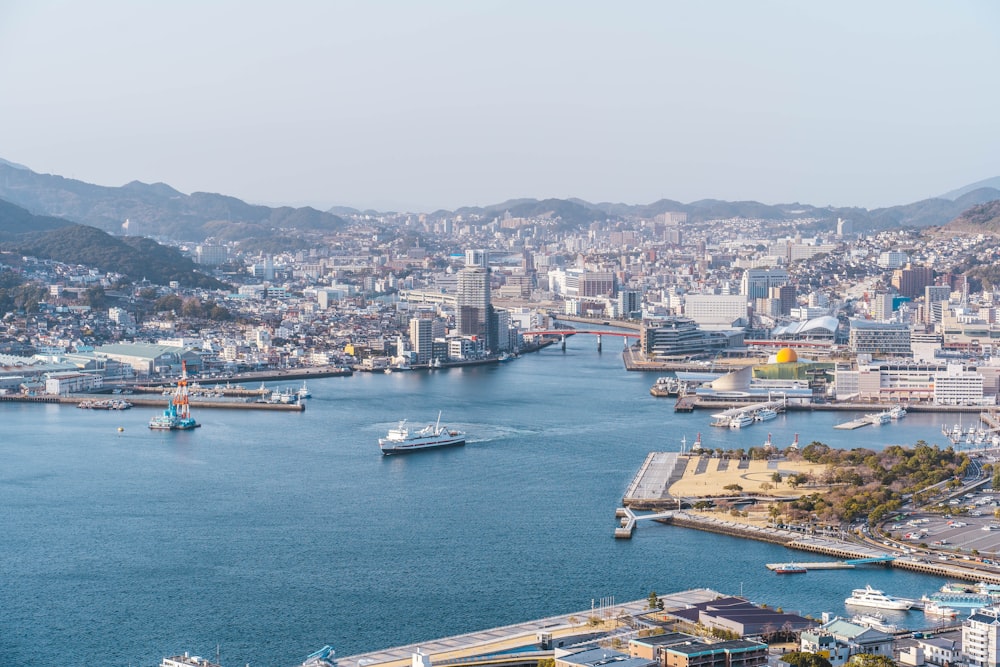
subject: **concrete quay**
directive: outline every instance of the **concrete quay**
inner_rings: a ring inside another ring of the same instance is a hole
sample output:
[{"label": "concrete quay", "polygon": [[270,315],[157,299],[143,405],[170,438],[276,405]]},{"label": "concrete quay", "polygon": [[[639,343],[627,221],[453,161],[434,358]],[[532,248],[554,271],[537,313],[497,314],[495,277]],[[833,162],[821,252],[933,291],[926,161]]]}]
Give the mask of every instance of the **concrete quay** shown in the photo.
[{"label": "concrete quay", "polygon": [[[552,647],[569,646],[581,635],[594,633],[607,634],[618,626],[617,619],[622,616],[634,617],[650,612],[647,598],[626,603],[605,605],[596,609],[588,609],[531,621],[366,653],[337,658],[339,667],[410,667],[412,655],[419,650],[430,658],[431,663],[455,666],[493,664],[504,662],[537,662],[538,658],[553,657],[553,648],[544,648],[539,645],[539,632],[552,637]],[[718,592],[708,589],[696,589],[659,597],[666,611],[685,608],[689,605],[710,601],[721,596]],[[589,620],[595,616],[606,625],[592,626]],[[489,661],[484,656],[493,656]]]},{"label": "concrete quay", "polygon": [[848,561],[873,559],[881,562],[886,556],[894,556],[893,560],[884,562],[886,566],[945,578],[976,582],[983,582],[1000,585],[1000,572],[989,572],[979,568],[965,567],[953,561],[941,562],[923,562],[895,552],[888,552],[866,543],[855,543],[829,536],[805,534],[781,528],[757,526],[723,520],[682,511],[672,511],[666,516],[657,516],[654,520],[666,524],[778,544],[788,548],[837,558]]}]

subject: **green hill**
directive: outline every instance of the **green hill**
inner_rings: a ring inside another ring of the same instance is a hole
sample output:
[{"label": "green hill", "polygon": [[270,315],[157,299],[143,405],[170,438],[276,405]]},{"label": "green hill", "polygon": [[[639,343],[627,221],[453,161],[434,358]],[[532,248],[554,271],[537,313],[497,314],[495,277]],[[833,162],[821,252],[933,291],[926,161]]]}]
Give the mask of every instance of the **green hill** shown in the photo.
[{"label": "green hill", "polygon": [[139,237],[114,237],[96,228],[72,223],[61,219],[34,215],[20,207],[0,200],[0,245],[4,250],[35,257],[96,268],[103,272],[121,273],[133,281],[147,279],[157,284],[167,284],[176,279],[182,286],[215,289],[226,288],[225,284],[209,276],[199,273],[195,264],[176,249],[161,245],[150,239]]}]

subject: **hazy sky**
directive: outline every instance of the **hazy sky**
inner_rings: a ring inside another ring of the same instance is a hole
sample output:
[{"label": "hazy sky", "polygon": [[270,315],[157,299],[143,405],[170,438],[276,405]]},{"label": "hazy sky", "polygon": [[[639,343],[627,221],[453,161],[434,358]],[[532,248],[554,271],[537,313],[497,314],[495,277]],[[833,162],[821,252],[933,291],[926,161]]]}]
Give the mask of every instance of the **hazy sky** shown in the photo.
[{"label": "hazy sky", "polygon": [[872,206],[905,203],[1000,174],[1000,2],[903,1],[893,2],[633,1],[629,2],[535,1],[283,2],[3,0],[0,4],[0,157],[46,172],[104,185],[163,181],[184,192],[216,191],[256,202],[427,210],[498,202],[511,197],[580,197],[588,200],[645,203],[664,197],[686,201],[709,198]]}]

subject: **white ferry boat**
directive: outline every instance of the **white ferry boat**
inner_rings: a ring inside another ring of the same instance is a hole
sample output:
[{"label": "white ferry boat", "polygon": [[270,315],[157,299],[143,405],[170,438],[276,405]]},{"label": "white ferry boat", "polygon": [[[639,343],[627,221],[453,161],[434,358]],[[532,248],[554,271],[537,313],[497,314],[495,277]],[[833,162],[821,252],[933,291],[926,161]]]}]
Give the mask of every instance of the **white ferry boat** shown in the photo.
[{"label": "white ferry boat", "polygon": [[903,407],[898,405],[893,407],[888,411],[891,420],[898,420],[904,418],[907,414],[907,410]]},{"label": "white ferry boat", "polygon": [[439,412],[437,423],[428,425],[418,430],[411,430],[406,424],[406,419],[402,420],[396,428],[389,430],[387,436],[379,439],[379,446],[384,455],[403,453],[425,449],[464,445],[466,441],[465,434],[460,431],[452,430],[440,425],[441,412]]},{"label": "white ferry boat", "polygon": [[729,423],[729,427],[733,429],[738,429],[754,424],[754,418],[748,413],[743,410],[732,417]]},{"label": "white ferry boat", "polygon": [[912,605],[911,601],[894,598],[885,594],[880,590],[874,589],[869,585],[862,589],[854,589],[851,596],[845,600],[845,604],[851,606],[860,606],[884,609],[897,610],[909,610]]},{"label": "white ferry boat", "polygon": [[885,411],[880,413],[874,413],[866,415],[866,419],[873,425],[882,425],[887,424],[891,421],[891,417],[889,411]]},{"label": "white ferry boat", "polygon": [[769,421],[774,419],[779,415],[776,411],[770,408],[763,408],[754,413],[754,420],[760,422]]}]

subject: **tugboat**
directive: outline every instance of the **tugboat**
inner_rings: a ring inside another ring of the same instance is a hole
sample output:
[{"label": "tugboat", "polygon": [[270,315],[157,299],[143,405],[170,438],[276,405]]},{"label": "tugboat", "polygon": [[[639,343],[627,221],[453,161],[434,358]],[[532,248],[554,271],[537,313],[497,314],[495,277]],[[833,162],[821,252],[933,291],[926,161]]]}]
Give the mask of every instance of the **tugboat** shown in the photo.
[{"label": "tugboat", "polygon": [[161,415],[154,416],[149,423],[149,428],[155,430],[189,430],[200,426],[190,414],[190,409],[186,368],[186,363],[182,362],[182,375],[174,392],[168,402],[168,406]]}]

